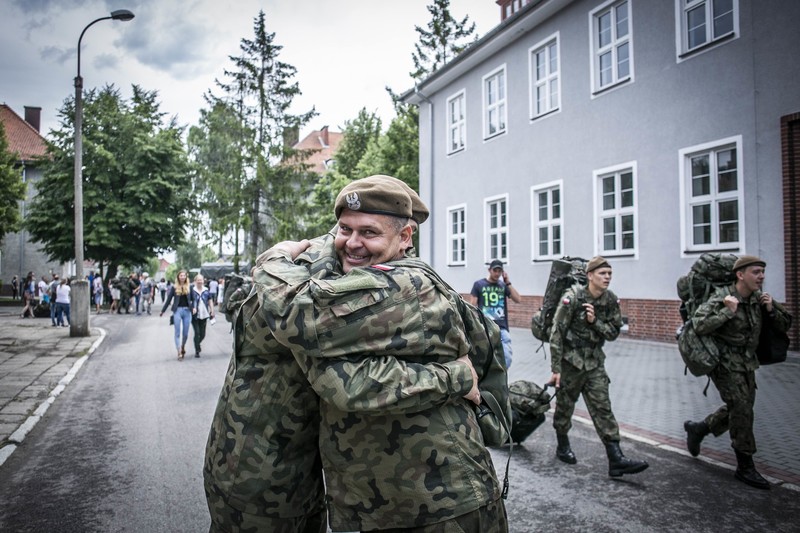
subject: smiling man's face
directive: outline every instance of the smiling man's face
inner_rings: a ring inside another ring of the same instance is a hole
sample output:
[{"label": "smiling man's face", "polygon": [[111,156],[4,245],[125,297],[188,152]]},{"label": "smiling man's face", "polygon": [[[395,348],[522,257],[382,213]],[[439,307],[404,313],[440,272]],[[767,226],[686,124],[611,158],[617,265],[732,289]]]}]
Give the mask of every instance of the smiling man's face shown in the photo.
[{"label": "smiling man's face", "polygon": [[407,248],[411,246],[412,227],[407,223],[403,224],[401,219],[387,215],[367,213],[344,209],[339,217],[337,233],[335,239],[335,248],[344,272],[349,272],[352,268],[369,266],[402,258]]}]

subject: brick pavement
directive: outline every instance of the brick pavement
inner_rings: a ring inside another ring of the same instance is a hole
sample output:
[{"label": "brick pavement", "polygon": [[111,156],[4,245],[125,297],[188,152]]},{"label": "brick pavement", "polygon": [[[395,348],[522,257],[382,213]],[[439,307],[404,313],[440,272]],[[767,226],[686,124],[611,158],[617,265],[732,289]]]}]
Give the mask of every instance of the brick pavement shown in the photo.
[{"label": "brick pavement", "polygon": [[71,338],[69,328],[51,326],[49,318],[20,319],[16,308],[2,308],[0,312],[0,464],[1,466],[45,413],[54,400],[74,377],[89,353],[95,349],[104,338],[104,334],[99,328],[93,328],[89,337]]},{"label": "brick pavement", "polygon": [[[613,409],[623,431],[636,437],[687,455],[683,422],[688,419],[700,420],[723,403],[712,383],[706,396],[702,395],[708,379],[684,374],[684,367],[676,346],[672,344],[624,339],[622,335],[617,341],[606,344],[606,367],[611,380],[610,391]],[[781,481],[800,487],[800,411],[797,407],[800,396],[800,354],[791,352],[785,363],[760,368],[757,372],[758,389],[755,410],[755,433],[758,451],[754,459],[761,473]],[[524,378],[543,385],[550,376],[549,345],[545,345],[548,355],[546,360],[543,350],[536,352],[540,344],[526,328],[511,328],[514,358],[509,374],[509,382]],[[735,458],[727,433],[717,438],[710,435],[704,439],[700,459],[735,467]],[[588,421],[589,417],[582,399],[577,404],[576,415]]]}]

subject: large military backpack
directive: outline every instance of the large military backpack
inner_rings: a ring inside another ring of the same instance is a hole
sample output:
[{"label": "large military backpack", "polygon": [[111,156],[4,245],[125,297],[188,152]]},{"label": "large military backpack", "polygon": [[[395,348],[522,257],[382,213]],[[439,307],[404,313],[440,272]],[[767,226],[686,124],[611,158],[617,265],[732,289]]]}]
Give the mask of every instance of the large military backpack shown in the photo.
[{"label": "large military backpack", "polygon": [[229,273],[224,276],[224,286],[223,299],[220,308],[225,315],[227,321],[233,323],[236,311],[239,309],[249,294],[252,286],[252,277],[234,273]]},{"label": "large military backpack", "polygon": [[550,274],[544,295],[541,309],[532,315],[531,330],[534,337],[543,342],[549,342],[553,319],[556,309],[565,291],[576,283],[585,285],[587,281],[586,268],[587,260],[580,258],[563,257],[552,262]]},{"label": "large military backpack", "polygon": [[688,274],[679,278],[677,282],[677,290],[681,303],[679,310],[684,322],[676,333],[679,351],[687,369],[695,376],[703,376],[709,374],[719,363],[719,350],[713,338],[699,335],[695,332],[691,318],[699,307],[713,295],[717,288],[732,284],[737,279],[732,269],[738,257],[732,254],[712,253],[704,253],[695,261]]},{"label": "large military backpack", "polygon": [[516,445],[522,442],[546,420],[545,414],[550,408],[550,403],[553,397],[544,389],[534,382],[523,380],[518,380],[508,385],[510,402],[512,411],[512,424],[510,434],[512,440]]}]

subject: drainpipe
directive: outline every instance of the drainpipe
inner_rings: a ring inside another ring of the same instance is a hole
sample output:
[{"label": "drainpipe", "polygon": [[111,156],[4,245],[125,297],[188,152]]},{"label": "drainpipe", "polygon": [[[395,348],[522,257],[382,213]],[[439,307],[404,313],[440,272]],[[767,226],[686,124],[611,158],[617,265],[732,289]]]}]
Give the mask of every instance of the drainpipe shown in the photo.
[{"label": "drainpipe", "polygon": [[[25,236],[24,238],[25,231],[23,226],[18,233],[19,245],[19,258],[20,286],[21,288],[21,282],[25,277],[21,274],[24,272],[24,266]],[[24,197],[21,203],[20,218],[24,221],[26,217],[26,201],[28,197],[28,185],[26,177],[26,168],[24,160],[22,163],[22,179],[25,189]]]},{"label": "drainpipe", "polygon": [[429,149],[430,151],[428,164],[429,166],[429,190],[428,190],[430,214],[429,215],[431,232],[430,230],[428,263],[435,268],[434,261],[434,252],[435,248],[434,243],[435,230],[434,187],[434,178],[433,174],[434,168],[434,134],[433,127],[434,123],[433,116],[433,102],[419,90],[415,84],[415,93],[429,105],[429,112],[428,124],[429,132]]}]

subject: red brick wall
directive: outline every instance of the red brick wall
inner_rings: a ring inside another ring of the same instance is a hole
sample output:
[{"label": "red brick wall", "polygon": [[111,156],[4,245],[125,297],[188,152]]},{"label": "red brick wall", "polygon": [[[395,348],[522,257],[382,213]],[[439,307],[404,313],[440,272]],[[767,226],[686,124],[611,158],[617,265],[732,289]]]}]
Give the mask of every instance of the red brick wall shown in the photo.
[{"label": "red brick wall", "polygon": [[[643,339],[675,343],[675,332],[681,323],[681,319],[678,310],[680,304],[678,300],[629,300],[620,300],[621,311],[628,324],[627,338]],[[542,301],[542,296],[523,296],[519,304],[509,301],[509,323],[510,327],[530,328],[530,320],[534,313],[540,308]],[[469,295],[463,295],[469,302]]]},{"label": "red brick wall", "polygon": [[789,333],[792,344],[791,348],[795,350],[800,349],[800,215],[798,211],[800,207],[800,179],[798,175],[800,171],[800,113],[795,113],[781,118],[783,196],[786,302],[787,309],[794,317],[792,329]]}]

